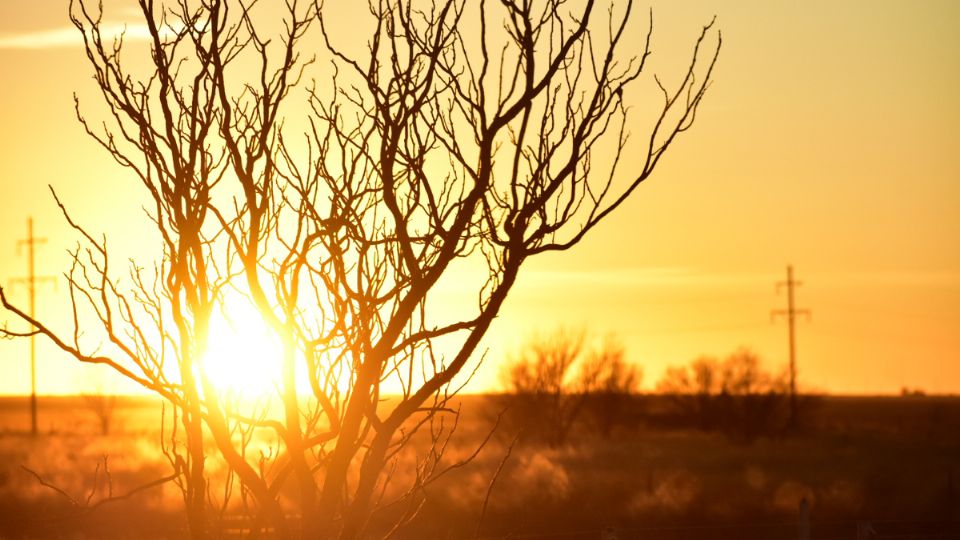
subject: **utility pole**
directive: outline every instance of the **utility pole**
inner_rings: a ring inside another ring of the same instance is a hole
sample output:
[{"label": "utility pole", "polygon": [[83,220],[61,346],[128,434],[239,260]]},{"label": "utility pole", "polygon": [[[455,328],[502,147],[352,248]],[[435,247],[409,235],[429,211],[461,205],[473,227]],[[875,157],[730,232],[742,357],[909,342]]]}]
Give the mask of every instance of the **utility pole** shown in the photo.
[{"label": "utility pole", "polygon": [[790,411],[789,424],[791,428],[796,427],[797,422],[796,357],[795,320],[798,315],[804,315],[810,318],[810,311],[806,309],[799,309],[795,307],[794,298],[794,288],[802,284],[802,282],[794,280],[792,265],[787,265],[787,280],[776,283],[776,289],[779,293],[780,287],[787,287],[787,309],[773,310],[771,314],[771,320],[781,315],[786,317],[788,324],[789,356]]},{"label": "utility pole", "polygon": [[[21,282],[26,284],[29,295],[29,315],[32,319],[36,320],[35,291],[37,282],[55,282],[55,278],[51,276],[35,276],[35,246],[46,242],[46,238],[36,238],[33,234],[33,223],[32,218],[28,218],[27,225],[27,238],[17,242],[18,255],[21,246],[26,245],[28,254],[28,277],[15,279],[14,282]],[[30,344],[31,378],[31,397],[30,401],[31,415],[31,432],[32,436],[37,436],[37,407],[36,384],[36,328],[31,327]]]}]

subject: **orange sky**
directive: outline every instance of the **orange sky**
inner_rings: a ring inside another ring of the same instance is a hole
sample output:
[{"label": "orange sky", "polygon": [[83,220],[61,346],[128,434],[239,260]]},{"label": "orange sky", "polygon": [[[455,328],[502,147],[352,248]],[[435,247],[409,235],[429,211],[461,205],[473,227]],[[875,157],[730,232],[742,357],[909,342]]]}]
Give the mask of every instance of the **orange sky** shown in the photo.
[{"label": "orange sky", "polygon": [[[770,323],[769,310],[782,307],[786,298],[773,287],[790,262],[804,284],[797,292],[798,305],[813,310],[813,319],[798,326],[801,386],[834,392],[887,393],[908,385],[936,392],[960,392],[960,132],[960,34],[960,3],[849,0],[845,2],[688,1],[655,2],[654,69],[668,80],[678,75],[699,27],[715,13],[725,40],[715,79],[693,127],[666,156],[648,184],[572,252],[548,255],[530,262],[490,335],[490,362],[477,377],[475,391],[497,384],[496,360],[520,344],[525,335],[559,325],[588,326],[595,334],[618,333],[651,387],[666,366],[684,363],[701,353],[723,355],[740,346],[751,347],[776,372],[786,361],[786,326]],[[6,285],[26,271],[26,260],[14,251],[30,214],[48,242],[38,254],[38,269],[47,274],[65,270],[64,251],[74,243],[45,188],[52,183],[79,219],[95,230],[124,231],[110,236],[115,249],[135,251],[143,214],[125,201],[142,201],[138,188],[83,133],[72,112],[72,93],[77,91],[95,119],[99,113],[89,70],[68,21],[65,1],[6,0],[0,4],[0,165],[0,279]],[[116,387],[108,373],[80,367],[42,343],[39,392],[64,393]],[[0,393],[21,393],[29,390],[29,366],[26,345],[0,341]],[[41,288],[40,310],[61,311],[66,289]],[[105,0],[114,20],[122,21],[127,13],[113,1]],[[25,289],[12,288],[12,298],[25,303]],[[459,301],[456,290],[449,293],[451,308]],[[635,27],[644,27],[642,8]]]}]

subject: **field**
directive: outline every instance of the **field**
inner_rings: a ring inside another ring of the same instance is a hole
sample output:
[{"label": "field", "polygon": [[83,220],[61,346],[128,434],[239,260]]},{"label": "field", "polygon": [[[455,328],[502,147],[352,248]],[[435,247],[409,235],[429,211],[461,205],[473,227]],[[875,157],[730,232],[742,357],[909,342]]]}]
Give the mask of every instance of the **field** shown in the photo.
[{"label": "field", "polygon": [[[813,538],[855,538],[858,525],[876,531],[875,538],[960,538],[960,399],[943,397],[825,397],[806,401],[802,426],[795,431],[767,433],[745,440],[720,431],[679,427],[667,397],[643,396],[632,400],[620,423],[605,437],[581,424],[562,444],[548,446],[529,436],[521,436],[505,462],[504,458],[520,423],[505,420],[475,459],[424,488],[425,504],[417,519],[397,534],[403,538],[543,537],[600,538],[602,530],[612,528],[617,538],[797,538],[799,500],[807,498]],[[30,437],[27,401],[21,397],[0,399],[0,538],[180,538],[186,533],[179,491],[171,482],[153,487],[122,500],[96,505],[111,492],[115,496],[169,474],[171,467],[162,451],[159,430],[161,410],[157,401],[125,397],[116,404],[109,436],[105,436],[89,402],[80,398],[42,398],[38,438]],[[499,397],[463,396],[462,417],[446,459],[450,464],[469,455],[489,432],[504,400]],[[230,507],[221,521],[223,536],[230,536],[237,526]],[[401,459],[394,473],[397,484],[412,473]],[[502,461],[504,466],[491,488],[491,480]],[[392,508],[380,515],[387,522]]]}]

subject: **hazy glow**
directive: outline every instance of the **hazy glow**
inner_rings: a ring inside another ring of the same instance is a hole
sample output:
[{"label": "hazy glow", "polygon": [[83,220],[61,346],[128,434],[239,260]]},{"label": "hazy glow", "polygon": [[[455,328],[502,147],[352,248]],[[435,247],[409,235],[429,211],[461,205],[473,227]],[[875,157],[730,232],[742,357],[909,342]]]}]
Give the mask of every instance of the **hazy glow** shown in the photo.
[{"label": "hazy glow", "polygon": [[281,381],[282,343],[266,326],[254,308],[241,302],[236,302],[222,313],[216,313],[211,321],[208,348],[202,362],[202,368],[217,389],[227,395],[238,395],[242,397],[257,397],[266,395],[278,388]]},{"label": "hazy glow", "polygon": [[[0,49],[44,49],[66,47],[78,47],[83,45],[83,38],[75,27],[69,27],[26,33],[0,36]],[[147,25],[135,24],[130,25],[121,23],[110,24],[105,23],[101,31],[106,39],[114,39],[122,37],[125,42],[134,41],[145,41],[151,38]],[[174,35],[169,30],[161,29],[162,35]]]}]

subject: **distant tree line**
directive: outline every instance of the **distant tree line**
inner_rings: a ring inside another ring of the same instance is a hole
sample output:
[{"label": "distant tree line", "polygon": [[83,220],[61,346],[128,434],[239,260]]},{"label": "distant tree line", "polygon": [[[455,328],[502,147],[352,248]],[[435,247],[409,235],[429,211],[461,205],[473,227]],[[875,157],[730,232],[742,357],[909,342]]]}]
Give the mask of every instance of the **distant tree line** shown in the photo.
[{"label": "distant tree line", "polygon": [[720,432],[734,439],[749,442],[760,436],[780,434],[786,430],[788,419],[788,382],[785,374],[774,374],[763,368],[760,356],[746,348],[741,348],[723,358],[700,356],[687,365],[670,367],[656,385],[657,396],[639,396],[642,368],[627,360],[624,347],[614,336],[601,340],[589,337],[587,331],[558,330],[533,336],[507,360],[500,374],[506,394],[499,397],[507,432],[520,432],[524,439],[555,447],[568,443],[574,435],[611,437],[618,429],[637,428],[642,425]]}]

